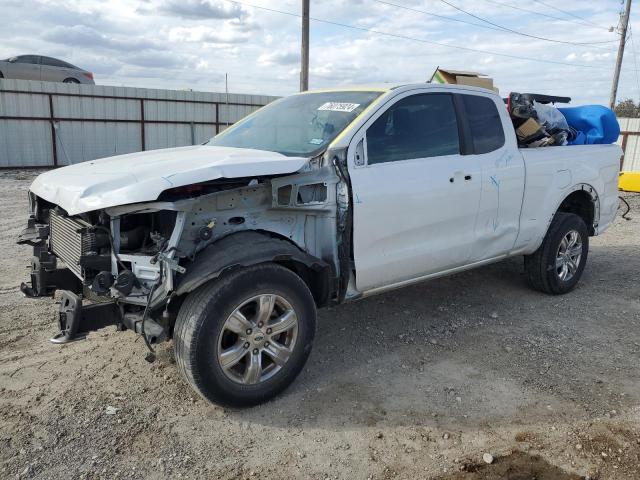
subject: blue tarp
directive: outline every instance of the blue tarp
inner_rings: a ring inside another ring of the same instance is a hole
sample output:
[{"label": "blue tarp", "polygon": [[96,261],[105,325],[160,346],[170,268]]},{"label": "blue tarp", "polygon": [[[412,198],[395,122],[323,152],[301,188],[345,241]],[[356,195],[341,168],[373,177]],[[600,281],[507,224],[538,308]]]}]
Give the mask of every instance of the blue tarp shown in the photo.
[{"label": "blue tarp", "polygon": [[599,105],[588,105],[583,106],[559,109],[565,117],[570,127],[577,131],[576,138],[568,142],[570,145],[593,144],[610,144],[615,143],[619,136],[620,132],[620,128],[614,112],[609,108]]}]

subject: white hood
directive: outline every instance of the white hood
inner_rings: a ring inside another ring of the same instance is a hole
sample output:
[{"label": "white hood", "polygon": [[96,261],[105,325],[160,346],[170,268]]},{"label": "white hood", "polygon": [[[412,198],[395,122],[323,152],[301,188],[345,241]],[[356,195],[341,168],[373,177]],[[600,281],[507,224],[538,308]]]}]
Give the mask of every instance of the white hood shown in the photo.
[{"label": "white hood", "polygon": [[36,178],[30,189],[34,194],[65,209],[69,215],[73,215],[99,209],[128,204],[156,200],[162,191],[171,188],[224,178],[254,177],[295,172],[302,168],[309,159],[298,157],[288,157],[278,153],[258,150],[200,145],[134,153],[85,162],[45,172]]}]

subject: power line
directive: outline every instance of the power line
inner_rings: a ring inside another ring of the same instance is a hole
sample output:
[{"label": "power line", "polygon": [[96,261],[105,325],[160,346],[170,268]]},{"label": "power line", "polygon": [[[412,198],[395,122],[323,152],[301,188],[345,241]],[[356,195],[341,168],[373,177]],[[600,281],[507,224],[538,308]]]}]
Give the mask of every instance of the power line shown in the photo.
[{"label": "power line", "polygon": [[[478,49],[417,38],[405,35],[392,33],[370,28],[356,26],[313,17],[309,19],[316,22],[375,34],[389,37],[418,42],[424,44],[435,45],[448,48],[515,59],[542,63],[567,66],[602,70],[603,69],[609,70],[610,67],[602,65],[592,65],[573,63],[529,57],[521,56]],[[236,0],[222,0],[229,3],[286,15],[301,19],[301,15],[296,13],[283,11],[267,7],[260,6]]]},{"label": "power line", "polygon": [[542,5],[570,16],[580,20],[584,23],[601,28],[607,28],[602,26],[588,20],[571,12],[563,10],[552,5],[546,3],[540,0],[532,0]]},{"label": "power line", "polygon": [[454,6],[455,8],[488,24],[481,24],[441,15],[414,8],[401,5],[383,0],[372,0],[374,2],[402,9],[435,17],[448,21],[458,22],[482,28],[486,28],[495,31],[511,33],[542,40],[558,43],[570,44],[576,46],[586,47],[591,46],[595,48],[609,50],[605,47],[598,46],[595,44],[600,44],[616,42],[618,40],[598,42],[583,42],[585,43],[562,41],[540,37],[513,30],[486,20],[480,17],[471,14]]},{"label": "power line", "polygon": [[[535,39],[556,43],[578,46],[591,46],[595,47],[597,43],[609,43],[607,42],[573,42],[547,38],[530,34],[509,28],[498,24],[474,14],[455,5],[446,0],[439,0],[443,3],[459,11],[488,24],[502,29],[507,32]],[[596,47],[601,49],[604,47]]]},{"label": "power line", "polygon": [[[574,20],[569,19],[555,16],[533,10],[531,10],[520,7],[506,3],[499,2],[494,0],[483,0],[485,2],[499,6],[506,7],[516,10],[532,14],[551,19],[580,25],[585,25],[584,22],[577,22]],[[604,27],[598,26],[598,28],[609,31],[609,27]],[[609,43],[617,42],[617,40],[612,40],[607,42]]]},{"label": "power line", "polygon": [[397,4],[381,0],[372,0],[375,2],[386,5],[399,8],[406,10],[424,14],[447,21],[457,22],[482,28],[485,28],[497,31],[503,31],[503,28],[497,28],[489,26],[455,18],[437,14]]}]

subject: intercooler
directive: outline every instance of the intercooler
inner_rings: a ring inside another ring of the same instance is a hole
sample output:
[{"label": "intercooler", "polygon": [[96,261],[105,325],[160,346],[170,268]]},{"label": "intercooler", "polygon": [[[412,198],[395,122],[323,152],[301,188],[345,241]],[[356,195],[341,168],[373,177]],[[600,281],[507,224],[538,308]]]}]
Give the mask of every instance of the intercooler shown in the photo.
[{"label": "intercooler", "polygon": [[83,222],[73,218],[65,216],[52,209],[50,213],[50,247],[52,252],[60,259],[65,262],[66,266],[75,273],[78,277],[82,278],[82,269],[80,264],[81,258],[89,253],[95,251],[95,235],[83,232],[89,225]]}]

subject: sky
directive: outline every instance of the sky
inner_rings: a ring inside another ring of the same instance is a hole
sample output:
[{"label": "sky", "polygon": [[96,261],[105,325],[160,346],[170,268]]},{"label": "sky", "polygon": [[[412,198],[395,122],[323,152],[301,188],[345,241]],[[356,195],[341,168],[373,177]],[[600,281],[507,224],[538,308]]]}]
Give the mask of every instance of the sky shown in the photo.
[{"label": "sky", "polygon": [[[622,5],[620,0],[311,0],[310,89],[367,84],[425,82],[437,66],[482,72],[491,76],[503,95],[511,91],[544,93],[571,96],[576,104],[608,102],[619,37],[617,30]],[[301,0],[63,0],[0,0],[2,31],[0,58],[31,53],[57,57],[94,72],[96,84],[223,92],[227,73],[230,92],[275,95],[294,94],[299,88],[301,20]],[[618,99],[631,98],[640,102],[640,81],[635,49],[640,53],[640,33],[635,43],[634,27],[640,32],[640,12],[631,12],[632,33],[624,57]]]}]

